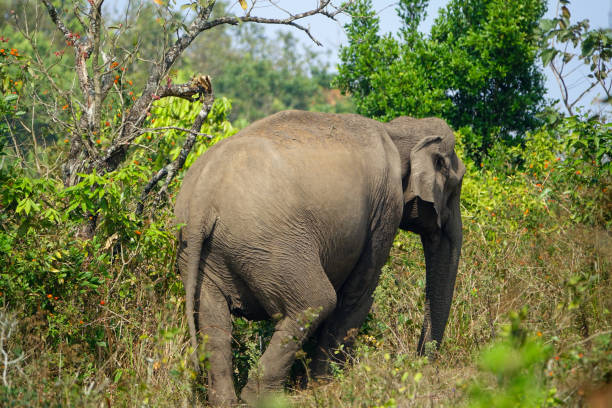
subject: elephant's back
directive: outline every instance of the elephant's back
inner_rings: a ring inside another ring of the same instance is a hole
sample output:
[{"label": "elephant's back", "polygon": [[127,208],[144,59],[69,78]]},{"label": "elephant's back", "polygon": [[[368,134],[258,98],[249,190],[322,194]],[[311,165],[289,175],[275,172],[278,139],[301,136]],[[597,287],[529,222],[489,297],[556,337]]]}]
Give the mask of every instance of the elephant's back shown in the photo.
[{"label": "elephant's back", "polygon": [[346,146],[361,146],[366,149],[380,142],[380,138],[386,134],[382,123],[356,114],[338,114],[292,110],[279,112],[255,122],[238,133],[234,138],[263,138],[287,147],[298,146],[305,144],[310,144],[325,148],[338,144]]},{"label": "elephant's back", "polygon": [[218,143],[198,158],[185,175],[175,206],[177,222],[188,222],[190,201],[197,201],[196,206],[214,206],[220,211],[239,205],[243,208],[253,207],[253,211],[265,212],[260,206],[290,208],[286,211],[312,211],[315,206],[318,211],[325,212],[325,207],[335,206],[353,206],[352,213],[361,209],[361,203],[372,199],[371,194],[386,183],[401,183],[399,154],[387,134],[382,123],[354,114],[333,114],[299,111],[283,111],[258,121],[242,130],[237,134]]}]

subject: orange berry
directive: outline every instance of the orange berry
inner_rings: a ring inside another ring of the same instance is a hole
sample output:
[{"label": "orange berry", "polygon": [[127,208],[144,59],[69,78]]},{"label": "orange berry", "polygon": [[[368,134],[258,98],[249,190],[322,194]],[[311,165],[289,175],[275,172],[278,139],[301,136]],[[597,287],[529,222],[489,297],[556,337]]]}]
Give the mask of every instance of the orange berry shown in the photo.
[{"label": "orange berry", "polygon": [[137,230],[135,230],[135,234],[140,235],[141,235],[141,231]]},{"label": "orange berry", "polygon": [[56,296],[55,295],[54,300],[58,300],[60,298]]},{"label": "orange berry", "polygon": [[580,175],[581,173],[580,169],[579,171],[578,169],[575,173],[576,175]]},{"label": "orange berry", "polygon": [[101,300],[100,303],[100,305],[105,305],[105,301],[103,300]]},{"label": "orange berry", "polygon": [[69,139],[65,138],[67,139],[64,139],[65,144],[66,143],[69,143]]},{"label": "orange berry", "polygon": [[557,362],[560,358],[559,356],[555,356],[554,358]]},{"label": "orange berry", "polygon": [[130,80],[128,80],[128,84],[131,85],[133,85],[133,82]]},{"label": "orange berry", "polygon": [[106,121],[105,124],[106,126],[110,126],[110,122],[108,121]]},{"label": "orange berry", "polygon": [[66,106],[65,104],[62,108],[62,110],[66,110],[68,107],[67,103]]},{"label": "orange berry", "polygon": [[538,337],[542,337],[542,333],[539,331],[538,330],[537,335]]},{"label": "orange berry", "polygon": [[99,139],[97,139],[96,142],[97,144],[101,144],[101,140]]},{"label": "orange berry", "polygon": [[139,165],[139,161],[138,160],[134,160],[134,164],[137,165]]},{"label": "orange berry", "polygon": [[48,298],[50,299],[54,297],[53,296],[52,294],[48,294],[47,297]]},{"label": "orange berry", "polygon": [[79,321],[80,324],[84,324],[84,321],[82,320]]}]

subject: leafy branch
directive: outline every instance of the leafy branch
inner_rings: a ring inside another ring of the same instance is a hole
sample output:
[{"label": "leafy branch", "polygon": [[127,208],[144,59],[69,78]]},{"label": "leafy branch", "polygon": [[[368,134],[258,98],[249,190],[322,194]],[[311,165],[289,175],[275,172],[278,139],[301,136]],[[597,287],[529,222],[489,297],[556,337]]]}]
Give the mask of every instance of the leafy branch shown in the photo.
[{"label": "leafy branch", "polygon": [[[612,71],[612,29],[601,29],[589,30],[589,20],[583,20],[572,24],[570,20],[571,14],[568,8],[569,0],[560,0],[557,9],[557,15],[552,19],[543,19],[540,26],[541,34],[541,57],[543,65],[550,67],[561,91],[561,99],[569,115],[574,115],[575,106],[588,94],[595,89],[602,91],[604,96],[603,100],[609,100],[612,89],[612,83],[610,75]],[[571,88],[575,86],[569,84],[570,78],[582,66],[588,67],[587,84],[575,95],[571,95]]]}]

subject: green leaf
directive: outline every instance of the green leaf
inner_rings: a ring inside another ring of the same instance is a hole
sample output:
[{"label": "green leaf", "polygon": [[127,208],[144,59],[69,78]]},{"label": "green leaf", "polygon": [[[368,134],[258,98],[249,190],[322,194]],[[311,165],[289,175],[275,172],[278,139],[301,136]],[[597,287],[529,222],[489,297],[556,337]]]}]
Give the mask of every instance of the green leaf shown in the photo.
[{"label": "green leaf", "polygon": [[549,48],[544,50],[543,50],[541,54],[542,63],[544,66],[548,66],[557,54],[559,52],[553,48]]},{"label": "green leaf", "polygon": [[540,29],[545,32],[547,32],[555,28],[557,24],[556,20],[552,19],[542,19],[540,22]]}]

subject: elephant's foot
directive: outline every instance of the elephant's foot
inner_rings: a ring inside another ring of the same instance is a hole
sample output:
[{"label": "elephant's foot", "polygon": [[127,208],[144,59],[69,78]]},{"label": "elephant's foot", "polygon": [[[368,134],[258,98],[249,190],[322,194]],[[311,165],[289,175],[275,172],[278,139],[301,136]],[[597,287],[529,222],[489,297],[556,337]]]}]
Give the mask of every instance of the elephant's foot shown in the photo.
[{"label": "elephant's foot", "polygon": [[261,384],[253,385],[251,380],[249,381],[242,391],[240,397],[242,401],[251,407],[262,406],[268,406],[265,402],[280,398],[284,395],[282,386],[266,386]]},{"label": "elephant's foot", "polygon": [[224,394],[213,392],[208,396],[208,402],[211,407],[220,408],[227,408],[234,407],[238,406],[238,400],[233,390],[230,393]]}]

